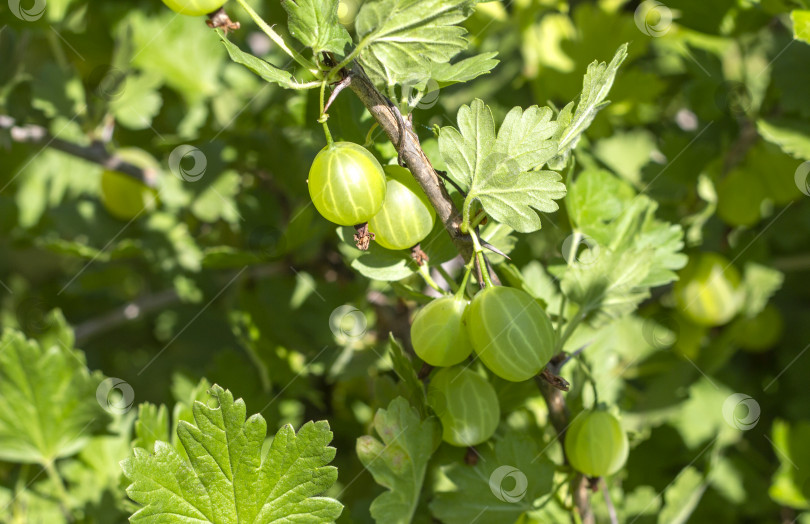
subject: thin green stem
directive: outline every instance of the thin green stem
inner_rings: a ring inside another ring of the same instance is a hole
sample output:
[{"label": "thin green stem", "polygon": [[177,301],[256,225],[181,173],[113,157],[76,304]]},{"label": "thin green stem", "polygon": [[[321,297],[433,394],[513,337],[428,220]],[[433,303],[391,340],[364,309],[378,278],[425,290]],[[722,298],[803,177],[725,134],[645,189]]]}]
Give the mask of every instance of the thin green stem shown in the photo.
[{"label": "thin green stem", "polygon": [[370,147],[374,142],[372,134],[379,126],[378,122],[375,121],[369,129],[366,136],[365,140],[364,147]]},{"label": "thin green stem", "polygon": [[472,269],[474,265],[475,257],[475,253],[470,259],[470,261],[466,264],[465,268],[465,272],[460,285],[456,291],[455,299],[460,299],[464,296]]},{"label": "thin green stem", "polygon": [[422,263],[424,264],[418,266],[418,271],[428,285],[435,290],[440,293],[445,294],[445,290],[440,287],[435,281],[430,274],[427,263]]},{"label": "thin green stem", "polygon": [[64,51],[63,50],[61,44],[57,39],[57,34],[51,30],[50,32],[46,32],[46,37],[51,48],[53,52],[57,63],[61,69],[67,69],[70,67]]},{"label": "thin green stem", "polygon": [[387,88],[388,93],[388,97],[392,102],[396,100],[396,93],[394,85],[388,85]]},{"label": "thin green stem", "polygon": [[577,356],[577,360],[579,364],[585,375],[586,380],[590,385],[593,392],[594,398],[593,409],[597,406],[599,402],[598,397],[598,393],[595,380],[588,365],[587,364],[581,354]]},{"label": "thin green stem", "polygon": [[41,465],[45,470],[49,478],[52,482],[57,492],[57,493],[63,513],[68,517],[70,516],[69,508],[70,506],[67,491],[62,479],[54,466],[53,461],[43,461]]},{"label": "thin green stem", "polygon": [[462,206],[462,223],[460,227],[462,232],[466,233],[471,231],[470,227],[469,218],[472,202],[474,201],[474,197],[471,198],[470,193],[466,196]]},{"label": "thin green stem", "polygon": [[14,488],[14,495],[12,509],[12,523],[24,522],[24,512],[20,506],[23,504],[20,497],[26,489],[26,485],[30,464],[26,463],[22,463],[19,468],[17,477]]},{"label": "thin green stem", "polygon": [[578,246],[582,239],[582,233],[575,230],[573,233],[573,237],[571,243],[569,247],[569,252],[567,262],[568,266],[572,265],[573,261],[576,260],[576,253]]},{"label": "thin green stem", "polygon": [[483,210],[480,210],[475,217],[470,223],[468,227],[469,227],[469,229],[473,230],[485,219],[487,215],[486,214]]},{"label": "thin green stem", "polygon": [[437,265],[435,268],[440,274],[450,287],[452,292],[456,293],[460,288],[458,284],[455,281],[449,274],[441,265]]},{"label": "thin green stem", "polygon": [[322,83],[320,81],[304,82],[298,83],[300,82],[289,82],[282,84],[287,88],[297,90],[307,90],[319,87]]},{"label": "thin green stem", "polygon": [[327,144],[330,147],[333,143],[333,139],[327,123],[328,117],[324,112],[325,102],[325,91],[327,83],[327,79],[323,79],[321,83],[319,100],[320,104],[320,116],[318,121],[322,123]]},{"label": "thin green stem", "polygon": [[585,318],[585,314],[583,314],[583,310],[580,310],[569,322],[564,330],[562,336],[558,337],[557,345],[555,348],[554,354],[558,354],[563,348],[565,344],[570,337],[581,322]]},{"label": "thin green stem", "polygon": [[557,338],[560,339],[562,332],[562,327],[564,323],[564,315],[567,298],[564,294],[561,299],[560,306],[558,314],[558,319],[556,329]]},{"label": "thin green stem", "polygon": [[472,239],[474,248],[474,252],[473,256],[477,257],[479,265],[481,269],[481,274],[486,286],[491,287],[494,285],[489,274],[489,270],[485,260],[484,253],[476,233],[470,229],[469,233]]},{"label": "thin green stem", "polygon": [[266,35],[288,55],[296,61],[300,65],[309,71],[313,76],[320,77],[316,64],[288,46],[281,36],[272,29],[250,6],[245,0],[236,0],[242,7],[247,12],[257,25]]}]

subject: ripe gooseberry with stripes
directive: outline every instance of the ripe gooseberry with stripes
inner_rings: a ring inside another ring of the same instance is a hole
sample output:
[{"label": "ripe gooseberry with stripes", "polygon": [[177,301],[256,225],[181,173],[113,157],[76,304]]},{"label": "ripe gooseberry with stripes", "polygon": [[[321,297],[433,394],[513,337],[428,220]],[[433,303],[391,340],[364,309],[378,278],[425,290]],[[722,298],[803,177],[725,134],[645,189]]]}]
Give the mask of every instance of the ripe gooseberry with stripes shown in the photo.
[{"label": "ripe gooseberry with stripes", "polygon": [[432,376],[428,391],[428,402],[442,423],[443,440],[455,446],[467,447],[479,444],[487,440],[494,434],[500,419],[500,409],[495,389],[485,378],[474,371],[459,365],[438,370]]},{"label": "ripe gooseberry with stripes", "polygon": [[322,149],[315,158],[309,171],[308,188],[313,204],[321,215],[328,220],[341,226],[353,226],[367,223],[381,208],[386,196],[386,182],[383,170],[376,158],[364,148],[356,144],[348,142],[335,142]]},{"label": "ripe gooseberry with stripes", "polygon": [[458,364],[468,357],[472,351],[472,346],[463,322],[463,318],[468,302],[462,297],[446,296],[435,299],[423,307],[415,316],[410,330],[412,345],[417,355],[429,365],[443,367]]},{"label": "ripe gooseberry with stripes", "polygon": [[226,0],[163,0],[164,4],[177,13],[190,16],[202,16],[212,13],[217,10],[225,4]]},{"label": "ripe gooseberry with stripes", "polygon": [[554,330],[549,318],[538,302],[526,292],[514,288],[499,286],[490,286],[478,292],[473,299],[469,307],[466,322],[469,337],[477,355],[488,369],[500,377],[513,382],[523,381],[537,375],[552,358],[556,339]]},{"label": "ripe gooseberry with stripes", "polygon": [[564,444],[566,455],[571,465],[577,470],[591,477],[598,477],[612,474],[621,469],[627,460],[629,449],[627,437],[616,417],[604,410],[587,410],[575,417],[567,429]]},{"label": "ripe gooseberry with stripes", "polygon": [[407,169],[396,165],[389,165],[384,168],[387,178],[387,185],[385,201],[380,211],[369,220],[369,230],[375,234],[375,241],[383,247],[393,250],[398,250],[410,248],[422,241],[431,231],[435,222],[435,212],[426,195],[413,176]]}]

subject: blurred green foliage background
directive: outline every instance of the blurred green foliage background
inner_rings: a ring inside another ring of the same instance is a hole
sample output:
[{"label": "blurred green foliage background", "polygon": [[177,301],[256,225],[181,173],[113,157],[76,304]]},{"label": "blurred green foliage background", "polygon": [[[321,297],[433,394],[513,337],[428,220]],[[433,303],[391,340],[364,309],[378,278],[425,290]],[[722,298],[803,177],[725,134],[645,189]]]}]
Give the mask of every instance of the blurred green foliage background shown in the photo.
[{"label": "blurred green foliage background", "polygon": [[[128,382],[138,403],[190,402],[201,377],[227,388],[267,419],[271,434],[283,424],[328,419],[334,432],[340,478],[334,493],[346,507],[339,522],[369,522],[368,504],[380,490],[354,454],[356,438],[367,433],[374,412],[403,392],[388,355],[388,333],[407,341],[419,275],[395,285],[368,280],[350,267],[336,231],[310,207],[305,179],[310,161],[323,144],[316,91],[292,92],[270,85],[230,61],[216,34],[199,18],[178,16],[156,1],[101,2],[49,0],[42,17],[27,22],[8,10],[0,11],[0,113],[21,125],[38,124],[58,138],[86,146],[100,139],[110,151],[135,147],[149,152],[160,165],[159,206],[131,221],[116,219],[100,199],[101,167],[40,144],[19,143],[6,124],[0,131],[0,324],[41,339],[59,324],[48,312],[60,309],[87,358],[87,367]],[[629,42],[629,55],[602,110],[575,153],[575,173],[604,170],[658,202],[658,217],[685,227],[686,254],[719,253],[734,264],[760,307],[734,309],[733,319],[719,326],[699,327],[679,310],[670,286],[656,289],[637,312],[587,334],[597,340],[586,353],[605,400],[619,406],[632,439],[629,462],[610,492],[624,522],[810,522],[809,390],[810,296],[810,202],[804,161],[810,161],[810,45],[798,37],[810,5],[782,0],[670,0],[665,6],[673,20],[655,13],[639,22],[638,3],[618,0],[567,2],[516,0],[481,3],[466,24],[472,43],[470,52],[497,51],[500,62],[490,75],[441,90],[434,105],[414,111],[415,126],[431,159],[437,155],[432,126],[454,125],[456,110],[477,96],[487,101],[499,120],[513,105],[563,105],[578,95],[587,63],[610,59],[620,43]],[[59,465],[82,522],[119,522],[128,516],[116,463],[128,453],[130,432],[124,430],[107,452],[74,457]],[[559,263],[570,228],[565,210],[544,217],[544,229],[529,235],[514,235],[511,266],[531,286],[542,288],[552,280],[544,268]],[[60,518],[42,478],[0,459],[0,522],[54,522]],[[527,431],[544,447],[555,438],[534,385],[494,381],[509,415],[502,424]],[[336,138],[364,144],[373,121],[354,95],[339,96],[328,120]],[[233,42],[279,66],[294,67],[234,4],[225,7],[243,27],[229,36]],[[205,153],[205,174],[194,182],[173,175],[168,162],[173,149],[187,143]],[[731,426],[719,407],[735,391],[752,397],[761,410],[753,428]],[[330,314],[344,304],[361,310],[368,328],[362,337],[348,337],[330,326]],[[284,32],[286,16],[278,1],[252,2],[263,17]],[[371,133],[375,153],[387,164],[395,153],[380,131]],[[521,517],[523,522],[559,521],[566,513],[548,508]],[[34,484],[25,506],[10,502],[20,477]],[[460,460],[464,451],[444,446],[431,460],[437,465]],[[347,0],[343,20],[349,28],[357,6]],[[108,471],[92,483],[80,480],[94,469]],[[118,420],[118,428],[131,427],[135,409]],[[600,520],[608,514],[601,497],[593,498]],[[574,388],[568,398],[575,407],[586,393]],[[445,483],[437,474],[429,478],[428,492]],[[573,368],[564,374],[575,384],[583,378]],[[426,506],[417,520],[431,521]],[[764,344],[751,341],[769,330]]]}]

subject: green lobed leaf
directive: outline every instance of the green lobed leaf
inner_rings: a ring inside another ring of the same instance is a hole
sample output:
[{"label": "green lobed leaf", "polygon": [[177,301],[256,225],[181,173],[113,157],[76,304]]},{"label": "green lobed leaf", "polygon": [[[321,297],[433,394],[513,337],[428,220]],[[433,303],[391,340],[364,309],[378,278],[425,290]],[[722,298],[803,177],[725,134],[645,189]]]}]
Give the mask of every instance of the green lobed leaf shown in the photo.
[{"label": "green lobed leaf", "polygon": [[432,63],[445,63],[467,47],[466,30],[458,25],[471,15],[474,1],[466,0],[373,0],[363,4],[355,20],[355,28],[361,40],[359,45],[362,49],[359,60],[373,81],[379,85],[391,86],[397,84],[417,84],[429,79]]},{"label": "green lobed leaf", "polygon": [[693,467],[687,466],[663,493],[665,503],[658,517],[658,524],[685,524],[695,510],[708,485],[708,481]]},{"label": "green lobed leaf", "polygon": [[642,284],[651,287],[665,284],[675,279],[674,271],[686,264],[686,256],[678,252],[683,248],[683,232],[681,227],[656,219],[655,214],[658,204],[645,195],[635,196],[635,191],[625,182],[621,181],[606,171],[586,170],[580,174],[570,188],[570,196],[565,202],[577,230],[588,237],[585,242],[590,245],[595,243],[598,248],[592,254],[599,256],[605,250],[616,253],[628,251],[652,250],[652,265]]},{"label": "green lobed leaf", "polygon": [[794,38],[795,38],[804,42],[810,44],[810,10],[795,10],[791,12],[791,19],[793,23]]},{"label": "green lobed leaf", "polygon": [[810,438],[810,422],[805,420],[789,421],[778,419],[773,422],[771,443],[774,449],[774,455],[779,459],[779,467],[773,476],[769,492],[770,497],[779,504],[794,508],[806,510],[810,508],[810,462],[810,449],[805,444]]},{"label": "green lobed leaf", "polygon": [[123,86],[123,91],[120,96],[110,101],[110,109],[115,117],[117,122],[126,127],[137,130],[149,128],[154,117],[159,113],[163,100],[159,92],[163,80],[156,75],[145,75],[129,76]]},{"label": "green lobed leaf", "polygon": [[408,392],[410,402],[417,407],[421,415],[425,416],[427,412],[427,400],[424,385],[419,379],[413,364],[406,354],[400,343],[394,338],[393,333],[389,333],[389,351],[394,370]]},{"label": "green lobed leaf", "polygon": [[454,63],[433,63],[431,67],[431,78],[437,82],[440,87],[445,87],[457,83],[466,82],[488,73],[500,62],[495,57],[499,53],[495,52],[485,52],[459,61]]},{"label": "green lobed leaf", "polygon": [[357,455],[378,484],[388,489],[372,502],[370,510],[372,517],[379,523],[406,524],[411,522],[417,506],[429,459],[440,443],[440,424],[432,417],[423,420],[416,409],[400,396],[389,403],[388,409],[379,409],[374,418],[374,429],[382,441],[368,435],[357,438]]},{"label": "green lobed leaf", "polygon": [[648,249],[636,251],[615,252],[605,246],[592,250],[586,261],[576,261],[564,272],[560,286],[567,298],[580,305],[587,315],[596,312],[599,317],[618,317],[633,311],[641,301],[649,297],[649,289],[642,284],[652,269],[653,251]]},{"label": "green lobed leaf", "polygon": [[196,401],[193,407],[194,424],[182,420],[176,430],[181,444],[188,455],[188,461],[168,442],[156,441],[153,454],[142,448],[135,448],[133,456],[120,463],[131,483],[126,490],[131,499],[143,506],[130,517],[130,522],[233,522],[260,523],[282,521],[317,523],[334,521],[342,513],[342,505],[334,499],[318,496],[332,486],[338,477],[336,468],[328,465],[335,456],[335,449],[327,445],[333,437],[327,422],[307,422],[296,434],[291,425],[283,426],[276,434],[266,455],[262,458],[262,445],[266,437],[266,422],[259,413],[245,420],[246,407],[241,399],[235,400],[230,392],[214,384],[209,392],[220,404],[214,408]]},{"label": "green lobed leaf", "polygon": [[564,197],[566,190],[559,174],[549,171],[534,171],[553,157],[557,150],[556,142],[551,139],[557,129],[556,122],[551,121],[552,111],[548,108],[531,107],[525,110],[515,107],[507,114],[496,136],[494,120],[490,108],[477,98],[470,106],[461,106],[457,117],[459,129],[448,127],[442,128],[439,138],[440,153],[447,166],[449,175],[468,192],[462,209],[464,221],[469,223],[472,204],[476,199],[490,216],[519,232],[530,232],[541,228],[540,218],[534,210],[545,212],[557,211],[558,207],[554,200]]},{"label": "green lobed leaf", "polygon": [[288,29],[290,34],[306,46],[312,48],[314,55],[324,51],[336,53],[343,53],[345,46],[351,42],[351,37],[344,27],[339,23],[337,13],[339,0],[282,0],[281,3],[288,15]]},{"label": "green lobed leaf", "polygon": [[96,398],[96,392],[103,378],[100,374],[88,372],[83,352],[73,349],[73,336],[64,328],[65,322],[60,312],[56,311],[49,315],[47,323],[58,328],[40,341],[30,340],[17,330],[5,330],[0,341],[0,460],[22,463],[50,464],[56,459],[73,455],[80,451],[94,434],[98,433],[109,419]]},{"label": "green lobed leaf", "polygon": [[532,510],[534,501],[551,492],[554,466],[542,453],[537,441],[528,435],[512,430],[495,443],[494,449],[487,447],[480,449],[480,458],[475,466],[457,462],[446,467],[445,473],[455,486],[456,490],[439,492],[429,506],[433,515],[446,524],[501,524],[507,522],[516,522],[522,514]]},{"label": "green lobed leaf", "polygon": [[777,145],[786,153],[796,158],[804,160],[810,160],[810,125],[803,121],[792,119],[780,118],[782,119],[759,119],[757,122],[757,132],[766,140]]},{"label": "green lobed leaf", "polygon": [[291,73],[276,67],[261,59],[243,51],[225,37],[223,33],[219,32],[220,39],[225,46],[231,59],[235,62],[243,65],[258,75],[267,82],[274,83],[286,88],[297,89],[306,88],[307,84],[302,84],[296,81]]},{"label": "green lobed leaf", "polygon": [[784,275],[781,271],[753,262],[747,262],[744,268],[742,284],[745,295],[742,313],[750,318],[760,313],[766,306],[771,296],[781,288],[784,280]]},{"label": "green lobed leaf", "polygon": [[589,169],[580,173],[574,183],[570,184],[566,204],[571,220],[586,233],[592,229],[619,216],[627,202],[633,198],[635,192],[629,184],[614,176],[606,170]]},{"label": "green lobed leaf", "polygon": [[597,113],[609,103],[605,100],[612,86],[619,68],[627,56],[627,43],[620,46],[609,64],[602,62],[594,61],[588,67],[583,82],[583,88],[575,111],[573,101],[565,106],[558,116],[559,128],[555,137],[560,145],[556,156],[550,165],[553,169],[560,169],[567,164],[571,152],[576,146],[581,136],[593,121]]},{"label": "green lobed leaf", "polygon": [[170,439],[168,410],[165,405],[155,406],[157,405],[145,401],[138,406],[138,413],[134,428],[135,430],[135,437],[132,443],[133,448],[153,449],[155,445],[158,441],[169,441]]}]

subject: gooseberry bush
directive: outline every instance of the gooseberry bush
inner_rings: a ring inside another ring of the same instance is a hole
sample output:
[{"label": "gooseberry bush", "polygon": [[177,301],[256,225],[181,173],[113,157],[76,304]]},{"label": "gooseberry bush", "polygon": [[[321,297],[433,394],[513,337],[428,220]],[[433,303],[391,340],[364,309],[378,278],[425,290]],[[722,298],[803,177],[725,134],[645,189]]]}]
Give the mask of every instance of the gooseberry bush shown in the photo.
[{"label": "gooseberry bush", "polygon": [[32,5],[10,0],[0,19],[0,225],[0,522],[344,522],[477,524],[568,522],[810,522],[810,456],[806,451],[810,324],[807,239],[810,234],[810,106],[806,94],[810,57],[810,6],[803,2],[589,2],[437,0],[179,0],[122,2],[52,0]]}]

